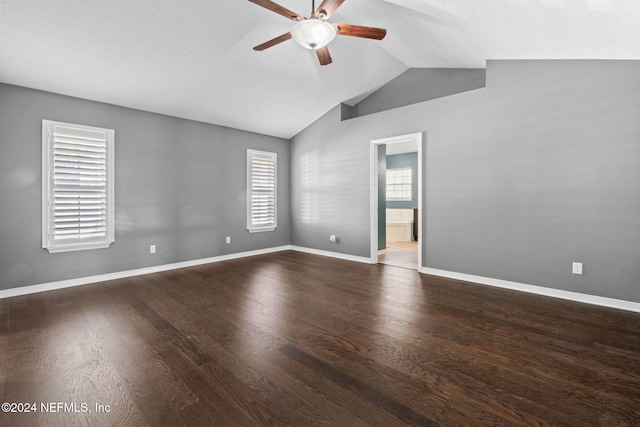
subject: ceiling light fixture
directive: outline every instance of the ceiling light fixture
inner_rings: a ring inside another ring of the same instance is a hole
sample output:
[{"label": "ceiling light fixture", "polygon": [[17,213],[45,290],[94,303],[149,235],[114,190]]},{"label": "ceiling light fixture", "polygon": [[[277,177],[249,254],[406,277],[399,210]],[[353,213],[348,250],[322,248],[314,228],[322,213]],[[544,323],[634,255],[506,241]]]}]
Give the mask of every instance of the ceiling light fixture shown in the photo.
[{"label": "ceiling light fixture", "polygon": [[290,31],[254,47],[255,51],[262,51],[286,41],[293,39],[301,46],[307,49],[314,50],[320,64],[324,66],[331,63],[332,59],[327,45],[335,39],[336,35],[382,40],[386,34],[386,29],[347,24],[326,22],[346,0],[323,0],[319,7],[315,9],[315,1],[312,0],[312,10],[308,19],[270,0],[249,0],[249,1],[283,16],[295,22]]},{"label": "ceiling light fixture", "polygon": [[317,18],[309,18],[296,23],[292,28],[290,32],[293,39],[300,45],[308,49],[318,49],[323,47],[330,43],[336,36],[337,30],[332,24]]}]

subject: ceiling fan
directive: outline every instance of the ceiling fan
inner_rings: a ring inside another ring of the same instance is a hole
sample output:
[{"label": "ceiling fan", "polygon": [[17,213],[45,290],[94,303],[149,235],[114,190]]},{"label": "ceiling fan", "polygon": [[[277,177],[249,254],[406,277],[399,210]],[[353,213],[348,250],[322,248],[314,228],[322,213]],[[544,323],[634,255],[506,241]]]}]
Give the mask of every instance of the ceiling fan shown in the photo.
[{"label": "ceiling fan", "polygon": [[293,12],[269,0],[249,0],[249,1],[281,15],[295,22],[291,31],[252,48],[257,51],[262,51],[268,48],[293,38],[297,43],[306,48],[315,50],[321,65],[326,65],[332,62],[327,45],[334,39],[336,35],[340,35],[382,40],[386,34],[386,29],[344,24],[330,23],[326,21],[338,8],[346,0],[324,0],[316,10],[315,1],[312,0],[312,8],[311,15],[307,18]]}]

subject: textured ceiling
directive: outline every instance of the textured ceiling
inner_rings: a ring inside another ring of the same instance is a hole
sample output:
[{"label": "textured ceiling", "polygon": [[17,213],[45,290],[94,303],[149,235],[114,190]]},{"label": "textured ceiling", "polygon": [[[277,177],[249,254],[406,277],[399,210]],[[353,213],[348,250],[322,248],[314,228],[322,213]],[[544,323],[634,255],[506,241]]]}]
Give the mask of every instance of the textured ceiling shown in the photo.
[{"label": "textured ceiling", "polygon": [[[347,0],[329,21],[388,28],[387,37],[381,41],[338,36],[329,46],[334,63],[321,67],[313,53],[289,41],[261,52],[252,51],[252,47],[290,30],[291,21],[245,0],[135,0],[0,0],[0,82],[18,85],[288,138],[293,136],[337,104],[360,99],[411,67],[484,68],[486,59],[640,59],[640,0]],[[280,0],[279,4],[304,15],[309,15],[311,0]]]}]

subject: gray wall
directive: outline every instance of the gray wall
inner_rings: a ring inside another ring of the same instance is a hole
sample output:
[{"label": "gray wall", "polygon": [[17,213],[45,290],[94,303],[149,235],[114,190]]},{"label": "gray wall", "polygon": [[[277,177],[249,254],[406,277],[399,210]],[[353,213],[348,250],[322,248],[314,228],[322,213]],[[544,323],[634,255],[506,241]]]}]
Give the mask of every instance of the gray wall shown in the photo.
[{"label": "gray wall", "polygon": [[[176,118],[7,85],[0,84],[0,289],[4,289],[184,261],[290,244],[289,142],[282,139]],[[115,173],[116,241],[107,249],[51,254],[41,247],[41,119],[46,119],[115,129]],[[278,152],[278,227],[276,231],[249,234],[246,229],[246,148]],[[149,244],[157,244],[157,254],[149,254]],[[231,236],[231,244],[225,244],[225,236]]]},{"label": "gray wall", "polygon": [[377,146],[378,152],[378,227],[378,250],[386,249],[386,171],[387,167],[386,144],[381,144]]},{"label": "gray wall", "polygon": [[343,110],[343,119],[362,116],[404,106],[485,87],[486,81],[486,69],[424,68],[410,68],[397,77],[384,85],[350,109]]},{"label": "gray wall", "polygon": [[412,173],[412,197],[410,201],[386,201],[386,208],[401,208],[405,209],[410,208],[418,208],[418,159],[417,152],[412,153],[404,153],[387,156],[387,169],[411,167]]},{"label": "gray wall", "polygon": [[[370,140],[423,131],[426,136],[422,243],[424,252],[424,266],[583,293],[640,302],[640,61],[489,61],[486,88],[343,121],[339,105],[292,139],[292,244],[366,257],[370,256],[369,227]],[[331,247],[324,240],[329,231],[341,235],[340,245]],[[571,261],[584,262],[584,276],[571,275]]]}]

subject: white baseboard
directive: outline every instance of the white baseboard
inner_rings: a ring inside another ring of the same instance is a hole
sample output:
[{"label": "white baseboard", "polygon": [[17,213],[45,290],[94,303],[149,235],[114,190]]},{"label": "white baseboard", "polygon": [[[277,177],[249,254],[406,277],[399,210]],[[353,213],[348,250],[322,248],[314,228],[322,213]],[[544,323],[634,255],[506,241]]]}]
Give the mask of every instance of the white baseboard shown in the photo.
[{"label": "white baseboard", "polygon": [[357,256],[328,251],[309,248],[296,246],[290,246],[290,249],[296,251],[317,255],[336,258],[363,263],[371,264],[371,258]]},{"label": "white baseboard", "polygon": [[154,266],[143,268],[72,279],[15,288],[4,290],[0,290],[0,299],[29,294],[89,284],[99,282],[130,277],[154,273],[211,263],[277,252],[292,249],[289,245],[243,252],[207,258]]},{"label": "white baseboard", "polygon": [[213,257],[168,264],[91,276],[22,287],[0,290],[0,299],[54,290],[100,282],[148,274],[217,262],[289,250],[291,250],[359,262],[370,263],[370,259],[361,257],[289,245],[282,246],[230,254]]},{"label": "white baseboard", "polygon": [[[370,264],[372,259],[363,257],[291,245],[281,246],[237,253],[175,263],[85,277],[9,289],[0,290],[0,299],[65,288],[165,271],[211,263],[289,250],[330,257],[351,261]],[[566,291],[491,278],[430,268],[421,267],[418,272],[427,274],[498,287],[596,305],[640,313],[640,303]]]},{"label": "white baseboard", "polygon": [[491,278],[430,268],[423,267],[418,270],[421,273],[476,283],[530,293],[590,304],[640,313],[640,303],[633,302],[579,293],[538,286]]}]

